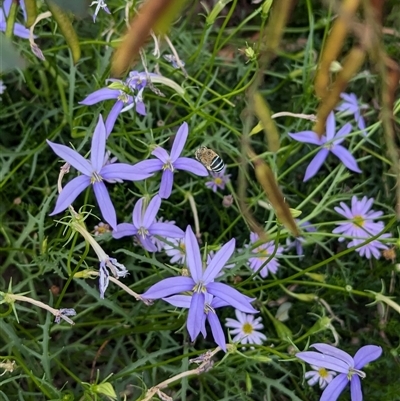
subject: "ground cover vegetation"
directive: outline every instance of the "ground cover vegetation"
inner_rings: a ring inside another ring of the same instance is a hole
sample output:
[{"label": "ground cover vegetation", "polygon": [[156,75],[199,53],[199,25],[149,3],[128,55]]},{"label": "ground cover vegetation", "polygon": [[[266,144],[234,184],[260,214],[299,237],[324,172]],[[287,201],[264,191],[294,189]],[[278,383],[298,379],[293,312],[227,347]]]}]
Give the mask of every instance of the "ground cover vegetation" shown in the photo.
[{"label": "ground cover vegetation", "polygon": [[400,7],[396,1],[230,0],[191,2],[100,0],[91,2],[48,0],[4,0],[0,12],[1,57],[0,214],[0,400],[16,400],[318,400],[400,400],[399,216],[400,212],[399,101]]}]

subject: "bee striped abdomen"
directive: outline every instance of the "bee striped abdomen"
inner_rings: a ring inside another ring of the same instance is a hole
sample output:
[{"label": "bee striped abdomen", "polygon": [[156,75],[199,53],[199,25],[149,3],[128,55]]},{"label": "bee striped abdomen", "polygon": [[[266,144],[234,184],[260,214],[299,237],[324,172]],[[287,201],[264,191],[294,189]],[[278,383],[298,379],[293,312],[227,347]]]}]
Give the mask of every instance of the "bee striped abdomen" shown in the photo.
[{"label": "bee striped abdomen", "polygon": [[217,173],[223,170],[225,166],[224,162],[223,161],[220,156],[218,156],[218,155],[214,157],[210,165],[210,169],[214,172],[218,172]]},{"label": "bee striped abdomen", "polygon": [[210,149],[204,146],[202,146],[196,150],[195,154],[195,158],[200,162],[210,171],[218,173],[224,169],[225,165],[221,157],[217,153]]}]

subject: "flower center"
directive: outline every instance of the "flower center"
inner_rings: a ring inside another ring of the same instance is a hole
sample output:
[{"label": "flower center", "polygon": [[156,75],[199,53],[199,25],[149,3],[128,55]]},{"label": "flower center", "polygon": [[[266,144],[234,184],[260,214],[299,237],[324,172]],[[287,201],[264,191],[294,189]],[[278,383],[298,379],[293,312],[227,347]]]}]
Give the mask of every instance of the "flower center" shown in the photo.
[{"label": "flower center", "polygon": [[197,283],[196,284],[193,288],[193,292],[202,293],[200,292],[204,293],[207,293],[207,290],[203,283],[203,282],[199,281],[201,282]]},{"label": "flower center", "polygon": [[354,374],[358,375],[361,379],[364,379],[366,377],[366,373],[358,369],[352,368],[350,368],[348,373],[347,376],[348,380],[352,380],[351,379]]},{"label": "flower center", "polygon": [[146,237],[149,233],[147,229],[148,228],[146,228],[142,226],[138,230],[138,235],[142,237],[144,240]]},{"label": "flower center", "polygon": [[207,315],[210,311],[211,312],[215,314],[215,312],[214,308],[210,305],[206,303],[204,306],[204,311]]},{"label": "flower center", "polygon": [[92,173],[91,180],[91,184],[94,184],[96,182],[101,182],[103,180],[99,173],[95,171],[93,172]]},{"label": "flower center", "polygon": [[242,327],[242,331],[247,335],[248,335],[252,334],[254,330],[252,325],[250,323],[246,322],[247,323],[244,323]]},{"label": "flower center", "polygon": [[216,185],[221,185],[223,182],[222,178],[218,177],[216,177],[215,176],[214,181]]},{"label": "flower center", "polygon": [[119,97],[118,95],[118,100],[122,101],[125,104],[129,102],[130,98],[130,96],[125,92],[121,90],[120,93]]},{"label": "flower center", "polygon": [[363,227],[365,223],[365,221],[363,217],[359,215],[355,215],[357,216],[354,216],[353,220],[354,224],[358,227]]},{"label": "flower center", "polygon": [[328,373],[326,369],[321,367],[321,368],[318,369],[319,376],[322,378],[326,379],[328,377]]},{"label": "flower center", "polygon": [[173,173],[174,169],[174,168],[171,161],[169,159],[166,164],[165,162],[164,166],[163,164],[163,169],[164,171],[168,169],[172,171]]}]

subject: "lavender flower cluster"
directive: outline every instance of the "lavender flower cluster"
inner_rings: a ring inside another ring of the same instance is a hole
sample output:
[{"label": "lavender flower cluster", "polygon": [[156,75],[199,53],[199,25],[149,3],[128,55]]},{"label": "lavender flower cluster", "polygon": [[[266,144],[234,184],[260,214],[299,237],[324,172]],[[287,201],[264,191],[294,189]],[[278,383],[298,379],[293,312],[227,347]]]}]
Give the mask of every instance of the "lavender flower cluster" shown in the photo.
[{"label": "lavender flower cluster", "polygon": [[[229,262],[236,249],[236,239],[231,239],[215,253],[209,252],[204,262],[197,239],[190,225],[184,231],[172,222],[157,217],[163,200],[169,198],[172,192],[175,174],[182,170],[201,177],[209,176],[206,167],[192,158],[181,156],[189,134],[188,123],[183,123],[179,128],[170,151],[158,146],[151,153],[154,158],[141,161],[133,165],[110,160],[110,154],[106,150],[106,143],[120,114],[132,109],[142,116],[146,116],[146,107],[143,99],[144,91],[160,75],[132,71],[126,80],[109,80],[110,85],[92,93],[79,103],[89,106],[109,99],[115,102],[105,121],[100,115],[93,134],[89,160],[67,146],[47,141],[54,152],[80,173],[65,185],[58,197],[52,215],[58,214],[67,209],[86,188],[92,187],[103,219],[108,225],[100,223],[95,231],[99,234],[111,227],[113,238],[133,237],[148,252],[164,252],[171,257],[171,263],[186,265],[190,275],[166,278],[156,283],[141,295],[142,299],[151,301],[160,299],[176,307],[188,309],[187,327],[191,340],[195,341],[200,333],[206,338],[206,321],[210,326],[213,337],[222,350],[227,351],[225,335],[215,309],[230,306],[235,308],[236,319],[226,318],[226,327],[230,328],[234,342],[260,345],[268,339],[260,330],[264,329],[261,319],[254,316],[258,312],[251,303],[256,300],[240,293],[237,289],[219,281],[224,269],[234,268],[235,263]],[[349,384],[353,401],[362,400],[361,381],[367,375],[362,370],[366,364],[380,357],[383,348],[372,345],[361,347],[354,357],[333,346],[318,343],[311,346],[319,352],[310,351],[298,352],[295,357],[310,364],[313,370],[304,374],[310,385],[318,383],[324,391],[320,401],[337,400],[344,388]],[[382,250],[388,247],[375,237],[384,230],[383,221],[376,221],[384,212],[371,210],[374,199],[365,197],[360,200],[353,195],[350,207],[343,202],[333,209],[347,220],[337,224],[332,233],[340,235],[339,243],[349,239],[348,247],[355,247],[360,256],[379,258]],[[355,157],[342,145],[353,128],[349,122],[336,131],[335,115],[332,111],[327,120],[326,133],[320,138],[314,131],[304,131],[288,134],[293,140],[318,146],[319,150],[306,169],[304,181],[308,181],[316,175],[331,152],[350,170],[357,173],[361,172]],[[289,238],[285,247],[273,241],[262,242],[257,234],[252,232],[249,243],[244,245],[242,252],[248,252],[247,264],[252,271],[264,278],[277,273],[280,267],[279,258],[294,247],[298,256],[304,256],[303,245],[307,244],[306,238],[298,237],[292,242]],[[126,181],[142,181],[154,176],[156,172],[161,172],[159,191],[150,200],[146,197],[139,198],[133,208],[132,223],[118,223],[116,211],[105,183],[116,184]],[[95,240],[82,230],[82,235],[90,242],[99,257],[100,265],[100,297],[103,298],[109,282],[109,269],[117,278],[126,277],[127,269],[104,253]],[[353,115],[361,134],[366,135],[366,125],[355,94],[342,94],[343,102],[336,110],[344,115]],[[214,192],[225,189],[231,175],[224,170],[218,173],[211,173],[211,180],[204,184]],[[0,30],[4,31],[12,0],[5,0],[0,11]],[[94,23],[100,10],[111,13],[104,0],[97,0],[90,4],[96,6],[93,18]],[[29,30],[15,22],[13,35],[29,39]],[[298,222],[305,234],[312,236],[317,230],[310,222]],[[391,236],[388,232],[379,237],[385,240]],[[24,2],[20,1],[25,18]],[[0,81],[0,88],[5,89]]]}]

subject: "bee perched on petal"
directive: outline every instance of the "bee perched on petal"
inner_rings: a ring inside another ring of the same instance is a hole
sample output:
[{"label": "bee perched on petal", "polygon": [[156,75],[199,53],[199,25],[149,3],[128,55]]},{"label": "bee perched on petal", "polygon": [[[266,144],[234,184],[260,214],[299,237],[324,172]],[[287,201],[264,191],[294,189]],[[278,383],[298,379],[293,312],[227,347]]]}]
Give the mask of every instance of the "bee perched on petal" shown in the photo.
[{"label": "bee perched on petal", "polygon": [[221,157],[217,153],[210,149],[204,146],[200,146],[195,152],[195,158],[200,162],[210,171],[215,172],[219,172],[224,169],[225,165]]}]

